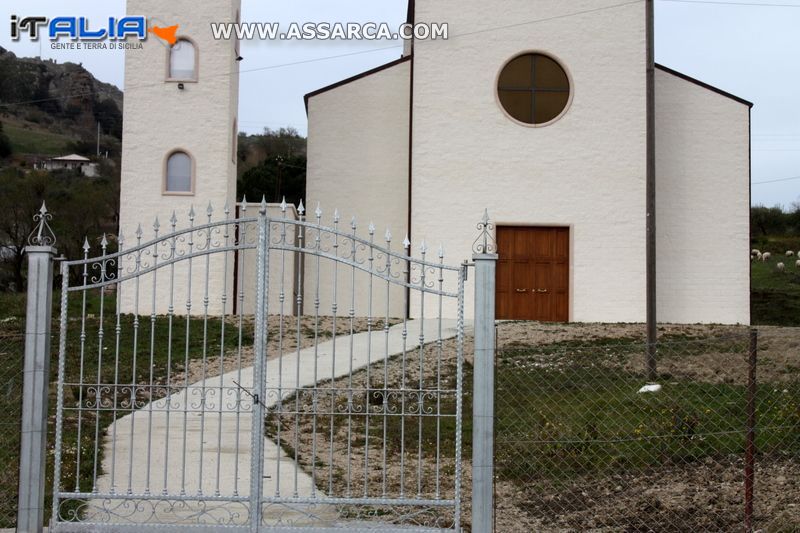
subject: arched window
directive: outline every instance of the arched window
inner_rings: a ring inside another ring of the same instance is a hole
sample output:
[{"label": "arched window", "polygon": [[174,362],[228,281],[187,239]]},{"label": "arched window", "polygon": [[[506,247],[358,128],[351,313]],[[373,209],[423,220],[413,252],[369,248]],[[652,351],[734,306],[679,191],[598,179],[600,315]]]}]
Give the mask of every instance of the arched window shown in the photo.
[{"label": "arched window", "polygon": [[194,168],[193,161],[190,155],[183,151],[174,151],[168,157],[166,161],[165,182],[164,191],[168,193],[193,193],[194,178],[193,180]]},{"label": "arched window", "polygon": [[169,53],[169,79],[179,81],[197,81],[197,53],[195,45],[187,39],[183,38],[178,40],[171,47]]}]

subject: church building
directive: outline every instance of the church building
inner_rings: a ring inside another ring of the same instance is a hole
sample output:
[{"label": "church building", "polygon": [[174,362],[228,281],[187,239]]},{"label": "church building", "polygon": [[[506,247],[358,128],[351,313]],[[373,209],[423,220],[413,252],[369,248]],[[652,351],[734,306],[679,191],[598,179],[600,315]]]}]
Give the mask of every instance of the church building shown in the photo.
[{"label": "church building", "polygon": [[[335,208],[347,223],[355,216],[362,228],[373,222],[380,236],[389,227],[396,252],[407,234],[414,255],[425,240],[434,251],[441,242],[450,264],[471,258],[477,223],[488,208],[498,252],[497,318],[571,322],[644,322],[654,289],[658,322],[749,324],[749,273],[750,102],[658,64],[649,85],[647,3],[609,0],[409,0],[408,23],[448,23],[448,39],[409,41],[399,59],[306,95],[309,131],[306,206],[322,205],[326,225]],[[213,220],[235,215],[239,52],[236,40],[214,40],[209,22],[237,22],[240,17],[240,1],[128,0],[129,14],[148,14],[151,28],[178,25],[173,43],[151,34],[140,49],[126,51],[120,229],[127,246],[135,244],[140,222],[144,241],[172,230],[171,213],[176,211],[178,230],[207,221],[206,205],[214,206]],[[236,278],[237,269],[253,273],[254,256],[230,253],[212,255],[208,265],[209,314],[234,313],[238,294],[253,302],[253,275]],[[204,283],[191,283],[192,272],[181,266],[174,271],[175,313],[203,313]],[[287,286],[312,303],[313,261],[286,266]],[[391,289],[389,315],[419,317],[418,307],[399,286]],[[369,296],[368,284],[356,282],[355,315],[383,308],[380,295]],[[648,192],[655,192],[655,254],[648,263]],[[136,295],[129,291],[119,296],[124,312],[136,312]],[[141,294],[164,287],[165,281],[142,277]],[[324,314],[335,306],[329,290],[322,290],[319,310]],[[466,283],[466,317],[472,314],[472,284]],[[648,156],[655,158],[655,180],[648,181]],[[655,145],[648,143],[648,123],[655,128]],[[323,273],[322,287],[337,286]],[[271,304],[283,295],[269,294]],[[246,301],[237,312],[249,312]]]},{"label": "church building", "polygon": [[[612,0],[506,0],[494,4],[481,0],[410,0],[409,23],[448,22],[449,39],[415,42],[395,61],[305,95],[309,124],[307,205],[337,206],[345,221],[352,215],[399,235],[408,234],[414,250],[424,239],[433,245],[443,242],[449,258],[470,258],[476,225],[487,207],[492,218],[499,257],[497,276],[497,318],[590,322],[645,322],[647,305],[647,22],[645,2],[618,3]],[[656,297],[658,322],[689,323],[749,323],[749,274],[750,102],[659,64],[654,72]],[[467,283],[467,317],[471,314],[471,289]],[[403,315],[402,299],[396,299],[394,314]]]}]

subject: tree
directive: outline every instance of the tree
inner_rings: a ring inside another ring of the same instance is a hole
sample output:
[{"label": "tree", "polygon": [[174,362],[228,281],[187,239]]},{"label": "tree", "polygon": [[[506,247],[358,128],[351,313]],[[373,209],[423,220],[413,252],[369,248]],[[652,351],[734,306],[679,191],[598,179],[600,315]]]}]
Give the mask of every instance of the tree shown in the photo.
[{"label": "tree", "polygon": [[4,132],[2,122],[0,122],[0,158],[5,158],[11,155],[13,150],[10,140]]},{"label": "tree", "polygon": [[17,291],[22,291],[24,286],[23,270],[24,262],[24,248],[27,244],[27,240],[34,227],[32,216],[36,213],[40,206],[47,181],[43,173],[35,172],[27,176],[16,169],[10,168],[0,173],[0,248],[3,252],[3,257],[10,257],[10,276]]},{"label": "tree", "polygon": [[96,120],[101,124],[102,129],[105,133],[121,139],[122,135],[122,114],[117,105],[112,99],[108,98],[99,101],[94,104],[94,112]]},{"label": "tree", "polygon": [[91,241],[105,233],[115,235],[118,226],[119,180],[117,166],[101,166],[101,178],[90,178],[80,175],[63,174],[56,179],[49,172],[35,171],[27,174],[12,168],[0,172],[0,247],[10,259],[9,275],[17,290],[24,290],[24,248],[27,244],[27,240],[35,225],[32,218],[44,200],[53,216],[51,227],[57,239],[56,246],[60,254],[70,258],[82,257],[81,247],[86,236]]},{"label": "tree", "polygon": [[268,202],[279,202],[285,197],[287,202],[296,204],[305,197],[306,173],[306,155],[285,156],[273,156],[246,171],[239,180],[237,186],[239,197],[245,196],[251,201],[260,201],[263,195]]},{"label": "tree", "polygon": [[753,236],[759,235],[763,236],[772,235],[782,235],[786,234],[790,226],[789,215],[777,206],[769,208],[764,206],[755,206],[751,208],[751,224]]},{"label": "tree", "polygon": [[263,162],[274,157],[292,158],[306,155],[306,138],[302,137],[294,128],[282,128],[273,131],[266,127],[262,134],[254,135],[240,134],[238,141],[238,178],[243,177],[244,173]]}]

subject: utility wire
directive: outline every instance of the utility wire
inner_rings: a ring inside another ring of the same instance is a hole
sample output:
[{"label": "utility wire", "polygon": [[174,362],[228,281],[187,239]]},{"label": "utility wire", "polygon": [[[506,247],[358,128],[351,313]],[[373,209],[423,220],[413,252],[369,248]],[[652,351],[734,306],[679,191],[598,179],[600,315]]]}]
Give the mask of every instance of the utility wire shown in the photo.
[{"label": "utility wire", "polygon": [[690,4],[703,4],[727,6],[761,7],[777,7],[800,8],[800,4],[767,3],[743,2],[730,2],[719,0],[657,0],[660,2],[666,2]]},{"label": "utility wire", "polygon": [[789,181],[796,180],[800,179],[800,176],[793,176],[795,177],[790,177],[774,179],[761,181],[752,182],[752,185],[757,185],[773,183],[784,182]]},{"label": "utility wire", "polygon": [[[292,66],[314,63],[390,50],[403,48],[404,43],[389,46],[369,49],[284,63],[252,68],[206,76],[203,78],[228,77],[237,74],[244,74],[284,68]],[[455,35],[448,37],[452,39],[484,33],[577,16],[623,7],[640,3],[645,0],[632,0],[628,1],[580,11],[501,26],[496,26]],[[737,2],[728,2],[720,0],[657,0],[661,2],[692,4],[704,4],[728,6],[777,7],[800,8],[800,4]],[[12,102],[0,103],[0,107],[31,104],[94,95],[94,90],[85,92],[46,98]],[[136,89],[159,86],[163,85],[163,82],[156,82],[128,87],[124,89],[125,94]],[[425,44],[436,41],[420,40],[415,45]]]},{"label": "utility wire", "polygon": [[[357,51],[290,62],[238,70],[204,76],[204,79],[232,76],[236,74],[244,74],[284,68],[293,66],[313,63],[395,49],[400,49],[404,48],[404,42],[388,46]],[[508,25],[496,26],[449,36],[449,41],[462,37],[523,26],[560,19],[583,15],[627,6],[641,3],[645,0],[628,0],[628,1],[595,8],[521,22]],[[0,103],[0,107],[38,103],[94,95],[95,91],[85,91],[85,92],[68,95],[23,101]],[[142,84],[125,88],[123,93],[128,93],[133,90],[150,87],[162,86],[164,81]],[[438,41],[429,41],[421,40],[416,42],[417,46],[428,43],[434,43]]]}]

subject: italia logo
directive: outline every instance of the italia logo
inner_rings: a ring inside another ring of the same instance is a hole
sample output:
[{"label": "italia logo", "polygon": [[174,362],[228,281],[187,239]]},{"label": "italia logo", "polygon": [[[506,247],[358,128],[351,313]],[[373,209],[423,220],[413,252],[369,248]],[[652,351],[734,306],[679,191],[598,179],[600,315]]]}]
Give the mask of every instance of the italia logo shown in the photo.
[{"label": "italia logo", "polygon": [[179,25],[161,27],[155,26],[148,30],[147,17],[139,16],[127,16],[120,18],[108,17],[104,23],[99,25],[91,25],[87,17],[67,17],[63,16],[52,18],[37,16],[20,18],[16,15],[11,15],[11,40],[19,40],[23,33],[27,33],[30,39],[36,41],[43,35],[54,41],[62,37],[75,41],[94,41],[109,40],[116,41],[131,38],[146,40],[148,33],[152,33],[169,44],[173,44],[177,41],[175,35]]}]

